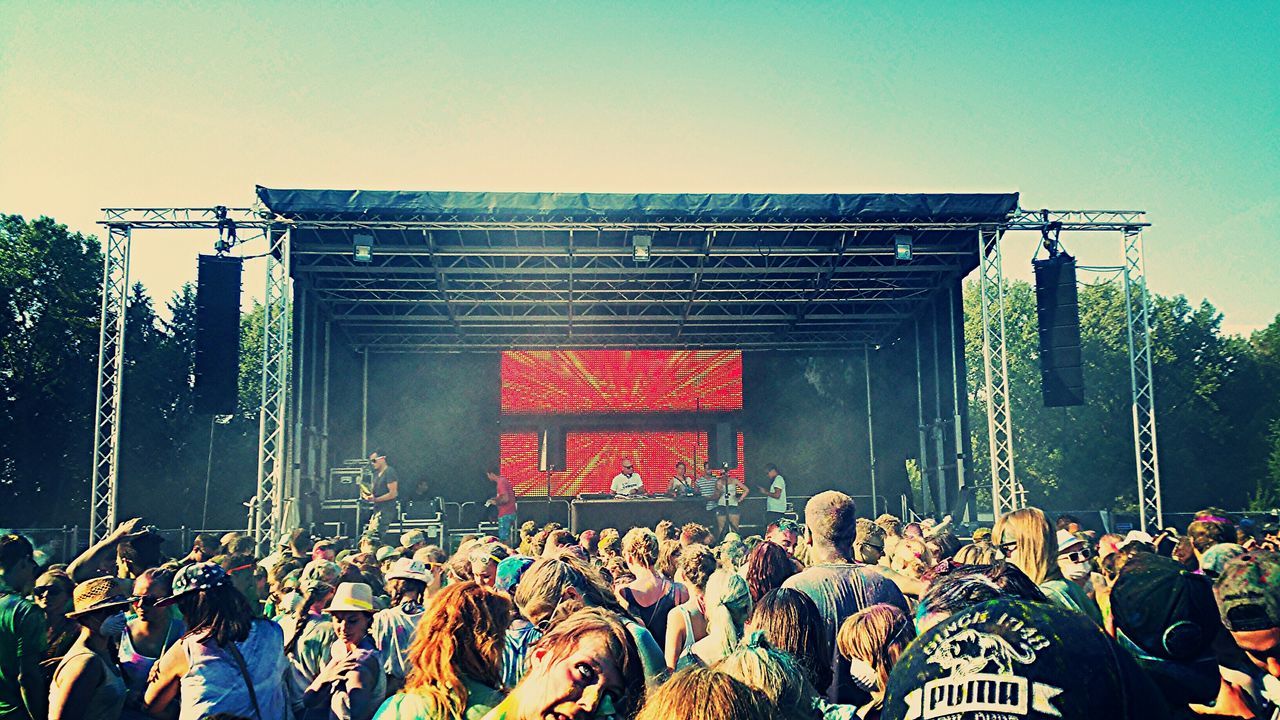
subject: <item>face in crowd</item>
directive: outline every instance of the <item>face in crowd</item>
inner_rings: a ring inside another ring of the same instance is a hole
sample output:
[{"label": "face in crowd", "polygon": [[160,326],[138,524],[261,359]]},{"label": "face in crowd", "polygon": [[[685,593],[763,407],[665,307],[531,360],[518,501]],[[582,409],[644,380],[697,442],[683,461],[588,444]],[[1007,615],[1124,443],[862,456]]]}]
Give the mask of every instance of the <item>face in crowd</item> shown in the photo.
[{"label": "face in crowd", "polygon": [[530,659],[529,676],[526,683],[531,689],[532,697],[527,697],[521,705],[530,712],[523,717],[547,720],[562,720],[611,715],[624,691],[621,675],[614,658],[610,654],[605,636],[598,634],[585,635],[565,657],[555,658],[549,650],[535,648]]}]

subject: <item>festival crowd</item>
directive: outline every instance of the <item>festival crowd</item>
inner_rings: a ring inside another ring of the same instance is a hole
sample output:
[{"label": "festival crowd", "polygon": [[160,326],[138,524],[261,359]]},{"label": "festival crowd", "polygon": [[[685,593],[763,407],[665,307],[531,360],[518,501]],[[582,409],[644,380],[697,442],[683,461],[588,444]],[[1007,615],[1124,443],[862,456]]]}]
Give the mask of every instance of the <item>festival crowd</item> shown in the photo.
[{"label": "festival crowd", "polygon": [[353,542],[294,531],[267,557],[257,557],[251,537],[200,535],[182,558],[166,559],[160,535],[131,519],[68,565],[39,566],[30,541],[19,535],[0,536],[0,718],[113,720],[117,718],[547,720],[590,718],[753,720],[758,718],[964,720],[1235,717],[1280,719],[1280,544],[1275,525],[1259,526],[1207,508],[1185,529],[1094,536],[1071,517],[1048,518],[1038,508],[1017,509],[962,541],[947,520],[905,524],[897,517],[858,518],[852,497],[830,490],[808,500],[801,522],[775,517],[761,536],[716,535],[700,524],[583,531],[525,523],[507,543],[494,536],[466,537],[452,555],[410,530],[393,547],[370,535]]}]

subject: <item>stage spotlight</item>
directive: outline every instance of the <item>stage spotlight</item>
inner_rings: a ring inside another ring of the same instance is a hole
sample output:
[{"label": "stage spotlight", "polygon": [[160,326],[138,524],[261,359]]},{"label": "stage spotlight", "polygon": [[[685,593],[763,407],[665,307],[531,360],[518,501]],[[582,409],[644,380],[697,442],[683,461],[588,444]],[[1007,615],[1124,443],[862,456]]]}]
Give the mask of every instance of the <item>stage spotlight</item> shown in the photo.
[{"label": "stage spotlight", "polygon": [[370,263],[372,258],[374,239],[372,234],[356,234],[354,237],[354,244],[353,261],[360,263]]},{"label": "stage spotlight", "polygon": [[632,238],[633,260],[637,263],[647,263],[651,260],[652,236],[648,235],[634,235]]},{"label": "stage spotlight", "polygon": [[901,234],[893,235],[895,250],[895,259],[898,261],[910,261],[913,257],[913,239],[911,235]]}]

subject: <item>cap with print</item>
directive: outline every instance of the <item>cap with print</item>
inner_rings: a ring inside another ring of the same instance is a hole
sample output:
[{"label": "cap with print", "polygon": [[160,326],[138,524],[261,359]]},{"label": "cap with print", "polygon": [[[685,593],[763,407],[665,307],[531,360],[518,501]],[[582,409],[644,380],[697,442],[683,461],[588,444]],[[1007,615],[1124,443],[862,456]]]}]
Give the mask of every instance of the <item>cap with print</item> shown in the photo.
[{"label": "cap with print", "polygon": [[1215,594],[1222,619],[1229,630],[1239,632],[1263,630],[1280,627],[1280,554],[1262,551],[1252,551],[1234,558],[1223,567],[1215,586]]},{"label": "cap with print", "polygon": [[883,720],[979,720],[990,718],[1005,720],[1090,720],[1097,718],[1140,720],[1168,718],[1168,711],[1156,688],[1130,657],[1084,615],[1047,604],[1004,598],[976,605],[943,621],[910,644],[890,675],[882,716]]}]

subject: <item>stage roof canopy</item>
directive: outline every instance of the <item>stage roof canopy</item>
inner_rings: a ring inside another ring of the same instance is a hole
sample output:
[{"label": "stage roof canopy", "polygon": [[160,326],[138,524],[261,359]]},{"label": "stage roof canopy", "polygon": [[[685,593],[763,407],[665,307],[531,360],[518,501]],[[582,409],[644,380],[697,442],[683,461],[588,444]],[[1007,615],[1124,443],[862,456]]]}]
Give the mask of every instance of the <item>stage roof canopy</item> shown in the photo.
[{"label": "stage roof canopy", "polygon": [[[291,270],[300,290],[320,303],[353,345],[375,352],[425,352],[475,349],[625,347],[849,348],[891,340],[930,294],[971,272],[978,264],[978,230],[1002,227],[1018,210],[1018,194],[651,194],[416,192],[259,189],[258,198],[270,215],[291,229]],[[373,237],[371,262],[356,262],[353,251],[357,238]],[[909,241],[912,258],[899,259],[897,249]],[[636,259],[647,242],[650,259]]]}]

